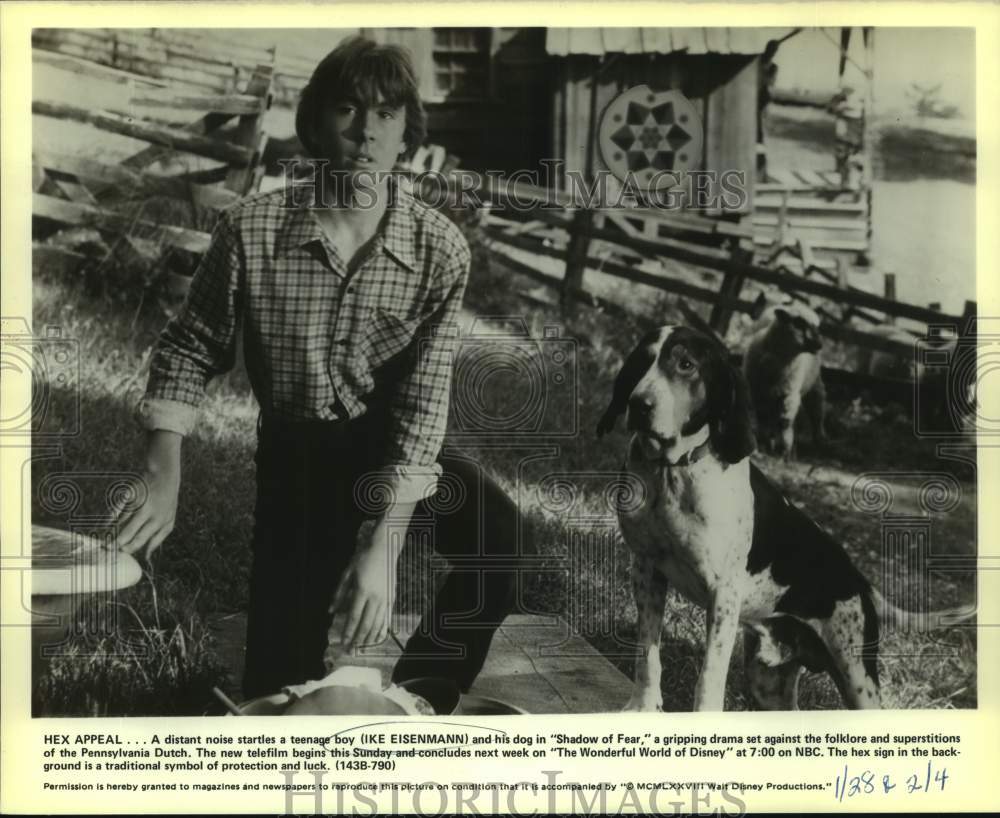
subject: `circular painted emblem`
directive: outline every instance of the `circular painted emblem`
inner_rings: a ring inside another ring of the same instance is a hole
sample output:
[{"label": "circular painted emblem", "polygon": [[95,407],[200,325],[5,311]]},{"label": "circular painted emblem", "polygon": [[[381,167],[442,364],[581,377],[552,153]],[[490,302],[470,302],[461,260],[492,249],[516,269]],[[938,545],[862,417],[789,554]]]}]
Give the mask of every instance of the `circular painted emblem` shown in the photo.
[{"label": "circular painted emblem", "polygon": [[604,111],[599,128],[599,145],[604,162],[617,178],[624,181],[629,177],[636,186],[644,190],[672,187],[678,183],[677,174],[700,167],[704,132],[694,105],[678,90],[653,91],[645,84],[628,89],[615,98]]}]

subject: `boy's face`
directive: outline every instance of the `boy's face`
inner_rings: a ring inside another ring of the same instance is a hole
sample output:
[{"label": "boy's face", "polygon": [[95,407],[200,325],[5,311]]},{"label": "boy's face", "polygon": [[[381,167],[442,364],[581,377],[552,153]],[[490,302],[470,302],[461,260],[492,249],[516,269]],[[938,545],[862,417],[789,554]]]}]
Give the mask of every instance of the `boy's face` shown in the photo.
[{"label": "boy's face", "polygon": [[403,138],[406,127],[406,107],[396,107],[387,103],[380,95],[370,106],[356,99],[335,100],[327,105],[320,121],[319,141],[324,158],[329,160],[334,169],[345,170],[352,174],[363,172],[371,174],[393,170],[400,154],[407,148]]}]

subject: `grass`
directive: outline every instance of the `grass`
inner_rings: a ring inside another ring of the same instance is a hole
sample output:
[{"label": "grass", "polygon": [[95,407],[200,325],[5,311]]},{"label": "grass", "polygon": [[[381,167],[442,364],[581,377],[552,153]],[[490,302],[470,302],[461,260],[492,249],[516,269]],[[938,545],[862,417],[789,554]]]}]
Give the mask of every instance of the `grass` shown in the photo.
[{"label": "grass", "polygon": [[[579,307],[563,313],[528,304],[517,291],[535,287],[491,261],[480,242],[473,240],[474,266],[465,306],[476,315],[520,315],[536,338],[546,325],[560,324],[562,338],[574,339],[576,363],[574,385],[543,389],[545,423],[537,435],[515,441],[508,432],[462,437],[454,417],[448,443],[468,450],[519,500],[526,528],[546,562],[529,579],[520,608],[560,614],[625,673],[631,674],[630,642],[636,626],[626,559],[605,494],[617,475],[626,441],[622,431],[596,442],[592,429],[604,409],[616,371],[638,337],[651,325],[681,319],[668,300],[640,311],[658,318],[625,318]],[[48,715],[196,714],[213,708],[209,692],[224,676],[207,622],[211,615],[245,608],[254,489],[253,456],[256,411],[244,371],[237,370],[213,383],[199,426],[184,446],[180,512],[175,531],[154,561],[156,574],[121,596],[117,628],[95,642],[79,642],[70,655],[56,658],[35,682],[35,712]],[[47,475],[73,475],[82,495],[75,514],[101,516],[109,484],[141,463],[143,438],[130,413],[144,386],[149,351],[165,318],[157,299],[124,303],[115,296],[42,274],[35,282],[35,327],[56,324],[79,343],[80,379],[71,389],[52,389],[46,420],[48,428],[68,428],[78,410],[82,435],[65,439],[59,453],[34,463],[32,497],[35,520],[57,524],[41,493]],[[831,408],[839,436],[832,451],[812,451],[805,439],[800,462],[788,464],[762,456],[757,461],[821,524],[839,538],[869,577],[877,578],[882,567],[880,522],[850,505],[849,482],[860,471],[945,470],[930,448],[915,443],[902,413],[835,396]],[[930,638],[892,637],[885,649],[895,655],[883,663],[889,707],[975,707],[976,650],[972,632],[956,630],[943,635],[948,655]],[[672,594],[664,622],[663,653],[668,678],[665,705],[668,710],[689,710],[703,653],[704,613]],[[971,553],[975,546],[975,482],[971,468],[948,466],[963,482],[966,500],[954,511],[934,517],[934,544],[948,543],[950,553]],[[475,400],[500,418],[515,412],[525,398],[515,379],[501,372],[485,380]],[[935,607],[969,601],[975,589],[972,576],[936,578],[932,588]],[[813,676],[803,683],[802,707],[841,707],[830,681]],[[734,659],[726,707],[745,708],[738,655]]]},{"label": "grass", "polygon": [[179,576],[169,581],[149,582],[127,595],[132,599],[108,602],[104,610],[89,611],[91,617],[102,618],[101,636],[73,640],[65,652],[52,658],[33,685],[33,715],[116,716],[148,715],[153,716],[204,715],[209,704],[205,695],[213,686],[224,684],[226,671],[217,658],[214,641],[184,590],[186,584]]}]

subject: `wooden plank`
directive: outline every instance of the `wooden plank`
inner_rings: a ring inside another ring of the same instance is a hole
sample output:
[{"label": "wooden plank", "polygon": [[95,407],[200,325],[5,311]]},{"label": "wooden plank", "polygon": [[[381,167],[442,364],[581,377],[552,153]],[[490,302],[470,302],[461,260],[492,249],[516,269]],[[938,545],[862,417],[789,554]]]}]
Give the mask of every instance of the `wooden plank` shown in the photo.
[{"label": "wooden plank", "polygon": [[[709,320],[710,325],[720,338],[725,339],[734,310],[725,304],[738,301],[746,280],[746,276],[735,270],[724,274],[722,285],[719,291],[719,298],[713,306]],[[739,247],[733,247],[732,252],[733,261],[740,262],[748,261],[749,252]]]},{"label": "wooden plank", "polygon": [[570,235],[568,247],[565,254],[565,270],[563,282],[563,293],[568,298],[573,292],[585,290],[584,281],[586,264],[590,241],[587,231],[592,224],[594,215],[593,211],[578,209],[575,214],[569,230]]},{"label": "wooden plank", "polygon": [[237,144],[251,149],[251,156],[244,162],[234,163],[227,175],[225,187],[243,195],[254,189],[259,182],[260,175],[256,172],[262,161],[263,149],[266,139],[262,130],[263,112],[270,108],[273,70],[271,66],[262,64],[257,66],[247,88],[247,94],[259,98],[262,107],[254,114],[241,116],[239,120],[234,138]]},{"label": "wooden plank", "polygon": [[502,229],[487,225],[483,229],[490,238],[516,248],[565,262],[566,254],[565,249],[559,249],[545,245],[541,240],[532,236],[513,235]]},{"label": "wooden plank", "polygon": [[789,171],[768,171],[768,181],[757,183],[754,191],[765,193],[784,192],[782,191],[809,193],[821,193],[825,195],[845,194],[857,195],[857,190],[841,186],[829,187],[819,187],[815,185],[804,183]]},{"label": "wooden plank", "polygon": [[664,291],[692,298],[701,301],[720,305],[732,311],[749,312],[753,307],[753,302],[729,297],[714,290],[687,283],[666,275],[656,275],[605,259],[589,257],[586,263],[592,268],[606,274],[649,286]]},{"label": "wooden plank", "polygon": [[149,33],[137,32],[130,30],[117,30],[116,35],[119,48],[126,47],[135,52],[140,56],[151,52],[164,55],[164,62],[197,66],[204,66],[204,70],[222,77],[232,76],[234,69],[247,74],[251,73],[254,65],[261,62],[270,63],[273,56],[264,51],[254,60],[225,56],[217,46],[203,50],[197,50],[188,42],[176,41],[168,42]]},{"label": "wooden plank", "polygon": [[[671,277],[652,274],[606,258],[590,255],[585,258],[585,267],[662,290],[687,296],[712,303],[720,302],[735,310],[748,311],[753,303],[721,297],[716,291],[678,280]],[[537,254],[562,260],[566,255],[557,249],[545,246],[533,238],[522,236],[513,236],[488,225],[484,229],[488,236],[510,246]],[[558,284],[560,279],[549,276],[552,281]]]},{"label": "wooden plank", "polygon": [[91,192],[86,186],[77,182],[61,179],[56,179],[55,184],[68,200],[88,205],[97,205],[97,200]]},{"label": "wooden plank", "polygon": [[[706,102],[705,169],[719,174],[735,170],[743,172],[743,179],[750,180],[754,179],[756,160],[758,60],[747,56],[744,64],[736,73],[710,93]],[[751,212],[753,205],[753,186],[748,187],[746,204],[740,208],[721,207],[711,208],[709,212]],[[712,184],[712,198],[719,197],[718,174]]]},{"label": "wooden plank", "polygon": [[[168,28],[153,29],[155,38],[169,44],[193,48],[202,47],[227,55],[230,59],[252,65],[271,62],[276,56],[276,46],[264,47],[223,35],[217,30],[208,28],[175,30]],[[292,61],[303,59],[289,55],[288,59]]]},{"label": "wooden plank", "polygon": [[[867,222],[862,218],[856,219],[842,219],[830,218],[826,219],[794,216],[789,215],[786,219],[787,226],[790,230],[803,229],[809,229],[839,231],[865,231]],[[755,213],[752,219],[753,228],[766,227],[777,227],[780,219],[776,216]]]},{"label": "wooden plank", "polygon": [[[848,251],[859,252],[866,251],[869,247],[868,242],[864,240],[837,239],[819,236],[809,238],[814,247],[818,249]],[[754,233],[754,243],[763,246],[771,246],[775,240],[775,235],[771,232]]]},{"label": "wooden plank", "polygon": [[195,68],[164,61],[152,60],[138,55],[118,54],[113,65],[129,70],[204,88],[217,93],[228,93],[234,91],[238,83],[239,75],[235,71],[224,74],[205,68]]},{"label": "wooden plank", "polygon": [[834,286],[778,272],[754,265],[737,263],[716,258],[699,251],[674,247],[667,247],[643,240],[626,237],[606,229],[599,229],[592,226],[586,229],[590,237],[621,244],[651,255],[661,255],[723,272],[734,270],[743,273],[748,279],[766,284],[771,284],[792,292],[802,292],[825,297],[835,302],[846,301],[862,307],[869,307],[894,315],[928,323],[942,323],[956,320],[954,316],[946,316],[916,305],[890,301],[878,296],[862,292],[843,292]]},{"label": "wooden plank", "polygon": [[[470,692],[503,700],[534,713],[580,713],[618,711],[625,704],[631,689],[629,680],[595,649],[557,617],[515,614],[508,617],[497,631],[485,664]],[[246,619],[245,614],[236,613],[211,617],[207,623],[215,641],[215,651],[229,671],[232,684],[238,684],[243,672]],[[337,665],[369,667],[379,670],[383,685],[389,684],[392,671],[401,653],[392,639],[380,645],[356,650],[340,658]],[[394,614],[393,623],[399,641],[404,643],[419,625],[419,616],[412,614]]]},{"label": "wooden plank", "polygon": [[[594,212],[609,215],[619,215],[623,218],[657,222],[677,230],[684,230],[709,236],[715,235],[738,238],[750,238],[750,230],[738,223],[709,218],[692,213],[668,212],[655,208],[635,208],[624,210],[620,208],[599,208],[592,208]],[[545,206],[551,216],[554,207],[571,209],[588,205],[575,191],[545,188],[520,182],[506,183],[502,186],[497,186],[494,179],[483,176],[475,190],[479,194],[501,203],[533,201]]]},{"label": "wooden plank", "polygon": [[[556,276],[549,274],[503,252],[503,244],[489,248],[494,257],[500,260],[501,264],[510,271],[525,276],[546,286],[556,289],[560,287],[561,279]],[[630,318],[635,317],[632,312],[618,303],[588,293],[576,294],[576,296],[581,303],[585,303],[592,308],[598,309],[607,314]]]},{"label": "wooden plank", "polygon": [[[173,152],[169,146],[155,145],[150,145],[122,161],[123,166],[136,170],[145,168],[167,157]],[[185,126],[184,130],[194,134],[207,135],[212,133],[220,128],[231,119],[231,115],[213,112],[205,115]],[[192,179],[190,181],[207,181],[204,179]],[[225,178],[222,174],[216,181],[220,181]]]},{"label": "wooden plank", "polygon": [[91,257],[56,246],[43,245],[35,243],[32,247],[32,264],[33,276],[38,276],[42,274],[50,274],[65,275],[73,273],[85,262]]},{"label": "wooden plank", "polygon": [[82,204],[65,201],[46,195],[35,193],[32,198],[32,210],[33,216],[51,219],[65,224],[85,225],[123,232],[139,228],[159,237],[166,244],[198,254],[204,253],[209,245],[210,237],[208,233],[177,227],[158,224]]},{"label": "wooden plank", "polygon": [[32,104],[32,113],[40,115],[82,122],[103,130],[165,146],[178,151],[188,152],[233,164],[247,163],[253,155],[253,151],[246,147],[199,135],[186,131],[133,121],[104,111],[96,111],[66,104],[34,100]]},{"label": "wooden plank", "polygon": [[[693,229],[688,229],[684,226],[689,222],[672,222],[664,220],[658,220],[652,215],[643,224],[656,224],[656,233],[651,236],[646,233],[641,233],[631,224],[632,233],[625,231],[628,236],[666,247],[691,247],[712,256],[722,258],[728,257],[728,253],[719,247],[734,237],[724,232],[709,232],[704,225],[695,224]],[[568,222],[551,210],[539,208],[531,214],[540,220],[567,230]],[[628,223],[634,218],[633,211],[609,210],[597,209],[594,214],[602,215],[616,225],[622,222]],[[714,223],[710,219],[702,219],[703,222]],[[635,211],[641,215],[646,211]]]},{"label": "wooden plank", "polygon": [[[527,657],[535,671],[554,695],[548,697],[554,708],[558,700],[566,709],[533,710],[532,712],[563,712],[580,713],[621,711],[631,692],[631,682],[584,639],[570,630],[569,625],[556,617],[548,619],[539,616],[511,615],[500,629],[513,647]],[[476,692],[509,700],[509,696],[523,689],[523,681],[484,672],[482,681],[476,685]],[[495,695],[486,691],[495,689]]]},{"label": "wooden plank", "polygon": [[[99,204],[92,192],[81,181],[72,181],[65,179],[56,179],[55,183],[57,187],[69,201],[88,207],[95,207]],[[126,234],[122,237],[133,251],[140,257],[149,262],[154,261],[159,254],[157,249],[150,247],[150,243]],[[110,246],[114,243],[116,236],[114,229],[98,229],[101,238]]]},{"label": "wooden plank", "polygon": [[606,219],[615,225],[625,232],[625,234],[631,237],[637,237],[641,234],[634,226],[626,215],[619,213],[607,213]]},{"label": "wooden plank", "polygon": [[[722,297],[714,291],[670,279],[658,277],[600,259],[587,260],[593,267],[605,273],[633,280],[637,283],[644,284],[692,298],[705,303],[721,303],[738,312],[753,316],[755,303],[744,299],[733,300]],[[821,334],[828,338],[912,359],[913,351],[911,347],[893,340],[829,322],[824,322],[820,328]],[[559,278],[541,272],[523,262],[501,253],[502,263],[515,271],[551,287],[559,287]],[[603,299],[594,299],[604,308],[610,311],[626,312],[618,306]],[[841,381],[854,373],[842,373]]]},{"label": "wooden plank", "polygon": [[187,65],[224,81],[232,78],[234,65],[230,62],[192,51],[187,47],[162,43],[129,29],[108,30],[104,29],[69,29],[61,39],[62,45],[73,44],[85,48],[92,48],[107,52],[115,63],[138,59],[147,64],[165,67]]},{"label": "wooden plank", "polygon": [[163,107],[188,111],[205,111],[238,115],[261,113],[263,109],[263,100],[256,96],[244,94],[222,95],[187,95],[170,92],[159,94],[146,93],[134,96],[130,101],[130,105]]},{"label": "wooden plank", "polygon": [[[818,271],[822,271],[826,280],[834,282],[836,277],[831,277],[830,272],[835,270],[836,262],[836,258],[827,258],[814,256],[812,260],[812,269]],[[783,260],[783,266],[787,266],[789,273],[804,274],[808,271],[799,259],[792,259]]]},{"label": "wooden plank", "polygon": [[202,88],[215,93],[225,93],[233,90],[233,83],[225,82],[204,73],[153,62],[136,57],[126,56],[117,60],[112,51],[79,45],[74,43],[61,43],[58,48],[58,52],[121,70]]},{"label": "wooden plank", "polygon": [[149,89],[163,89],[169,87],[169,82],[121,70],[57,52],[45,50],[39,47],[34,47],[32,53],[32,63],[47,65],[71,72],[83,76],[90,76],[108,82],[133,85],[140,88]]},{"label": "wooden plank", "polygon": [[829,91],[803,89],[799,88],[785,88],[777,87],[770,90],[771,98],[774,103],[782,105],[804,106],[824,109],[828,108],[832,95]]},{"label": "wooden plank", "polygon": [[503,228],[509,235],[520,235],[527,234],[540,235],[540,228],[546,228],[546,223],[540,220],[535,219],[523,223],[513,222],[508,222],[507,226]]},{"label": "wooden plank", "polygon": [[[808,211],[829,212],[834,214],[851,213],[865,214],[868,210],[864,202],[832,202],[817,198],[793,197],[788,200],[787,208],[789,212],[800,211]],[[758,192],[754,200],[754,211],[775,210],[781,208],[781,199],[780,194],[785,191]]]},{"label": "wooden plank", "polygon": [[791,172],[802,184],[810,187],[822,189],[828,186],[827,182],[817,171],[810,169],[798,169]]},{"label": "wooden plank", "polygon": [[228,167],[225,165],[221,165],[211,168],[187,171],[175,174],[165,178],[175,179],[188,183],[202,185],[210,185],[224,181],[228,173]]},{"label": "wooden plank", "polygon": [[193,50],[189,46],[163,43],[138,31],[127,29],[66,29],[59,38],[59,48],[74,47],[93,51],[116,66],[133,63],[144,67],[142,72],[154,75],[168,74],[174,71],[187,70],[198,72],[206,79],[216,82],[228,83],[236,81],[240,73],[250,74],[250,67]]},{"label": "wooden plank", "polygon": [[161,56],[140,47],[124,47],[120,42],[115,62],[122,64],[129,62],[146,67],[149,72],[155,75],[169,75],[175,72],[185,72],[185,76],[190,75],[208,84],[216,83],[218,87],[226,89],[235,89],[244,77],[251,73],[248,67],[235,63],[209,58],[196,54],[179,50],[171,46],[164,48]]},{"label": "wooden plank", "polygon": [[32,157],[36,167],[54,170],[107,185],[116,185],[128,188],[133,192],[140,191],[154,195],[168,196],[186,201],[190,201],[199,206],[220,209],[231,204],[239,198],[238,194],[220,187],[193,184],[182,179],[137,172],[122,165],[109,165],[81,156],[42,151],[36,151]]}]

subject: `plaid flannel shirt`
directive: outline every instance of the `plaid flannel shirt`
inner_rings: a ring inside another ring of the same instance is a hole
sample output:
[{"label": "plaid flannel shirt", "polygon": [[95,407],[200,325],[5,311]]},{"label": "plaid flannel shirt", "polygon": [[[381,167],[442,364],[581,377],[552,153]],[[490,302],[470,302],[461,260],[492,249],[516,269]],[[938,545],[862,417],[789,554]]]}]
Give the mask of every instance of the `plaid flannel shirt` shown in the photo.
[{"label": "plaid flannel shirt", "polygon": [[[456,226],[396,184],[384,226],[352,273],[314,216],[312,185],[304,186],[303,203],[290,207],[284,189],[250,196],[223,212],[216,226],[210,246],[195,275],[184,308],[167,325],[152,356],[147,391],[137,410],[143,427],[189,434],[209,380],[234,365],[238,326],[242,326],[246,364],[253,390],[264,414],[289,421],[355,418],[376,408],[388,410],[385,477],[397,500],[415,501],[433,494],[440,471],[437,461],[446,426],[453,358],[458,336],[457,320],[470,266],[469,246]],[[394,382],[376,387],[381,371],[396,373]]]}]

